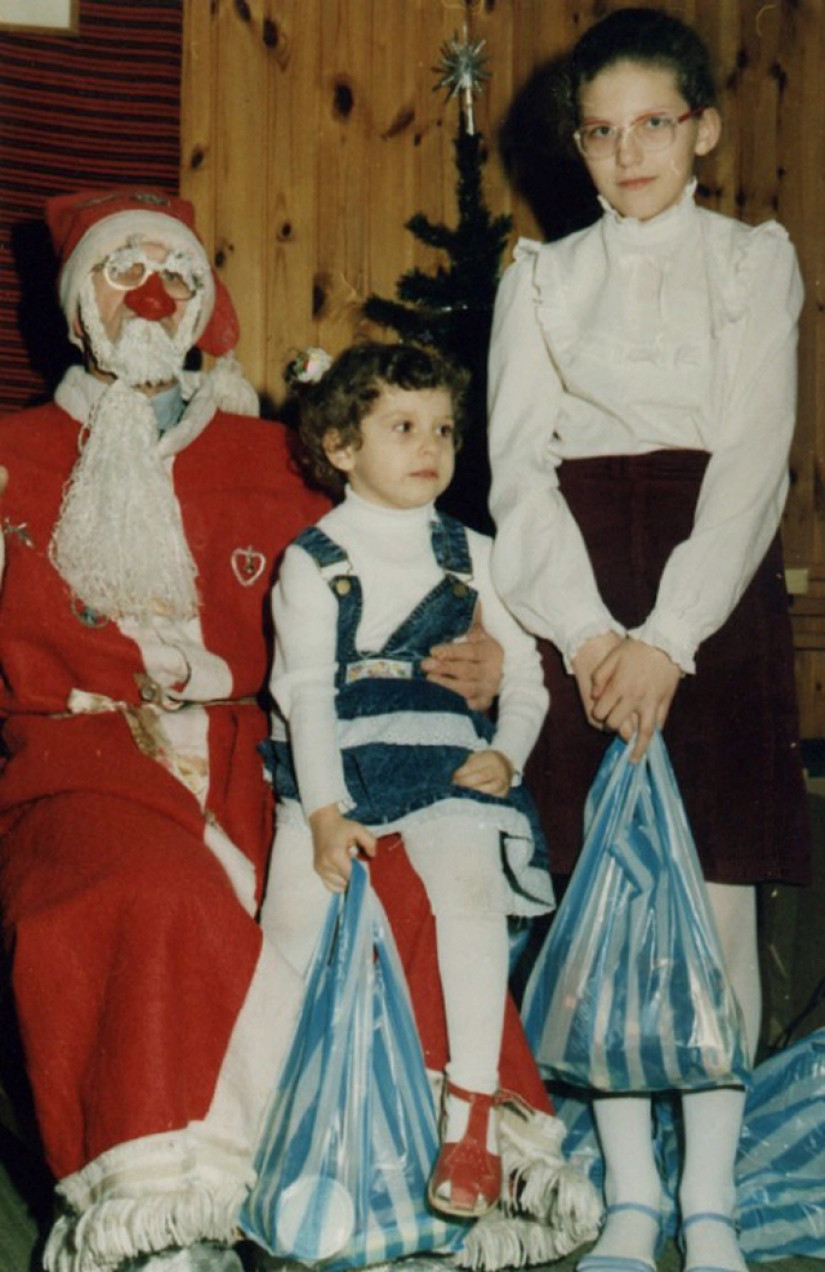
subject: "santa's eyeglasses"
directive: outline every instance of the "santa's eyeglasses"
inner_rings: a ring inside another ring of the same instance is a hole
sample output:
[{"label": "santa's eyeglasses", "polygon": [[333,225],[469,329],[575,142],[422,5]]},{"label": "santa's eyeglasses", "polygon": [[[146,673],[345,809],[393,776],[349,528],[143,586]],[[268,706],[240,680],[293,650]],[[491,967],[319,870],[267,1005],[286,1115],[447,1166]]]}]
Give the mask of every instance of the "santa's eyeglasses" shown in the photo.
[{"label": "santa's eyeglasses", "polygon": [[189,301],[203,285],[203,271],[187,252],[180,250],[172,250],[160,261],[148,256],[141,246],[130,245],[115,250],[99,267],[106,282],[116,290],[129,291],[139,288],[152,273],[156,274],[164,289],[171,299],[178,301]]}]

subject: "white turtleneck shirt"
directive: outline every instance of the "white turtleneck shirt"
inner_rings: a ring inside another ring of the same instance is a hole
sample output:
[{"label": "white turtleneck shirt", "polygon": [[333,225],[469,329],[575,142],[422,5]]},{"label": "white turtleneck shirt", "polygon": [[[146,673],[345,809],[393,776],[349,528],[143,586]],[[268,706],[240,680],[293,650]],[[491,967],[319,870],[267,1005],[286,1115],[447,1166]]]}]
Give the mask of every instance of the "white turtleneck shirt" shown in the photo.
[{"label": "white turtleneck shirt", "polygon": [[784,230],[774,222],[752,228],[694,205],[694,182],[675,206],[646,222],[621,217],[606,204],[599,222],[552,245],[521,240],[497,295],[490,355],[490,448],[493,477],[490,507],[498,526],[492,572],[502,598],[528,630],[555,643],[569,664],[584,640],[610,630],[625,634],[600,597],[581,534],[558,488],[557,468],[567,458],[643,454],[660,449],[695,449],[710,453],[691,536],[673,551],[662,576],[654,609],[633,635],[667,652],[685,672],[694,672],[696,648],[725,622],[760,563],[779,525],[788,487],[788,455],[795,423],[797,322],[803,297],[795,253]]},{"label": "white turtleneck shirt", "polygon": [[[349,802],[337,740],[334,688],[338,603],[313,558],[295,543],[285,553],[272,601],[276,639],[271,691],[287,721],[304,815],[335,802],[344,809]],[[365,500],[347,488],[345,500],[319,521],[318,527],[345,550],[363,592],[363,611],[356,638],[358,651],[366,654],[381,650],[392,633],[444,576],[431,547],[432,504],[398,511]],[[549,704],[536,644],[510,615],[493,588],[490,573],[491,539],[467,529],[473,572],[471,585],[479,594],[484,628],[504,650],[503,680],[498,700],[496,732],[490,745],[506,755],[519,773],[534,744]]]}]

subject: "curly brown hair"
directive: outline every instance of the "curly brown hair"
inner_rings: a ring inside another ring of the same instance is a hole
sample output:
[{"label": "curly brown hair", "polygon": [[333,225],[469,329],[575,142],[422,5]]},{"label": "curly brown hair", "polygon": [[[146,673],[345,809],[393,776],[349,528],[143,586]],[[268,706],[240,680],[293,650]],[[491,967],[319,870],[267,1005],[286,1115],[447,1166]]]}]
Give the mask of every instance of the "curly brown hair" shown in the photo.
[{"label": "curly brown hair", "polygon": [[400,343],[394,344],[369,341],[353,345],[340,354],[320,380],[300,387],[299,406],[300,410],[298,459],[313,480],[335,495],[340,495],[346,483],[345,475],[330,462],[323,444],[330,432],[336,432],[341,446],[360,445],[361,423],[385,387],[416,391],[443,388],[450,396],[454,418],[456,449],[460,446],[464,426],[469,374],[442,354],[420,346]]}]

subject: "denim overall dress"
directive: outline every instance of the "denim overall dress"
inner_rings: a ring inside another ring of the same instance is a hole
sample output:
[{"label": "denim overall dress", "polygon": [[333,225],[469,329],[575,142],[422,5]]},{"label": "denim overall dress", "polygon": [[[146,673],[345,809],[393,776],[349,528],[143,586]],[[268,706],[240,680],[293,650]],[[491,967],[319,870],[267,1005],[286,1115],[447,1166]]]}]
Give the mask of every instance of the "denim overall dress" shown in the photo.
[{"label": "denim overall dress", "polygon": [[[470,626],[479,594],[471,587],[472,565],[465,527],[454,519],[436,513],[432,527],[432,548],[444,577],[410,612],[379,651],[360,652],[355,645],[363,604],[361,586],[344,549],[315,525],[294,540],[312,557],[338,603],[335,700],[344,776],[351,802],[345,813],[380,835],[444,811],[470,811],[467,800],[478,806],[479,821],[498,826],[502,835],[502,867],[513,897],[513,914],[543,913],[554,905],[545,844],[531,797],[522,786],[514,786],[506,798],[497,798],[452,784],[451,776],[472,751],[488,748],[495,730],[487,716],[471,709],[459,694],[426,680],[420,665],[433,646],[465,635]],[[299,796],[285,721],[276,714],[272,741],[263,747],[279,801],[297,801]]]}]

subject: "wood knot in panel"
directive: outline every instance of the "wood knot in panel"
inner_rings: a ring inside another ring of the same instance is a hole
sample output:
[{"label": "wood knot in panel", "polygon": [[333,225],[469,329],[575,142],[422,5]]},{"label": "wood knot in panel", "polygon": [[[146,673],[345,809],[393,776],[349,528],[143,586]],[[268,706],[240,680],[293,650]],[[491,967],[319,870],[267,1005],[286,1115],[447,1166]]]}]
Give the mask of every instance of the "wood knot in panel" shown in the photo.
[{"label": "wood knot in panel", "polygon": [[215,268],[219,270],[224,267],[228,258],[234,250],[234,246],[230,243],[224,242],[216,248],[213,259]]},{"label": "wood knot in panel", "polygon": [[400,134],[408,128],[415,121],[415,108],[411,105],[405,105],[400,108],[386,129],[381,135],[382,140],[388,140]]},{"label": "wood knot in panel", "polygon": [[284,30],[274,19],[268,17],[263,21],[262,32],[262,39],[265,46],[281,70],[286,70],[290,62],[291,56],[291,47],[289,39]]},{"label": "wood knot in panel", "polygon": [[323,316],[326,308],[328,294],[331,284],[330,276],[326,273],[316,273],[313,279],[312,292],[312,317],[317,319]]},{"label": "wood knot in panel", "polygon": [[333,86],[333,116],[342,121],[346,122],[353,111],[355,100],[352,86],[348,79],[344,76],[337,78]]}]

